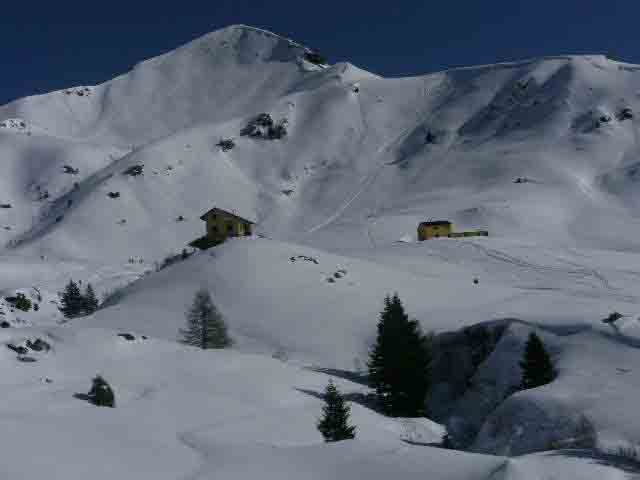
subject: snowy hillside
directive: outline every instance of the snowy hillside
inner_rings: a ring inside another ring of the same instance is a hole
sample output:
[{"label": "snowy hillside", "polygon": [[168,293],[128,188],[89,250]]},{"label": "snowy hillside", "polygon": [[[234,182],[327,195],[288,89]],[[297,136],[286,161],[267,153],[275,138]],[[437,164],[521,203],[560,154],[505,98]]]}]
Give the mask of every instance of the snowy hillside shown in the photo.
[{"label": "snowy hillside", "polygon": [[[634,407],[640,395],[638,374],[640,246],[637,183],[639,164],[640,67],[597,56],[562,56],[451,70],[412,78],[383,78],[346,63],[325,66],[309,48],[274,34],[246,26],[234,26],[209,34],[162,56],[136,64],[131,71],[98,86],[80,86],[15,101],[0,108],[0,355],[7,400],[2,406],[2,444],[10,455],[2,470],[8,478],[109,476],[128,478],[367,478],[528,479],[540,478],[621,479],[637,472],[635,464],[605,452],[640,447],[640,425]],[[438,347],[434,393],[428,401],[433,420],[388,419],[368,408],[362,379],[384,296],[396,292],[424,330],[435,333]],[[176,344],[187,307],[200,287],[210,291],[236,342],[229,352],[201,352]],[[162,261],[205,233],[200,216],[215,205],[257,222],[255,236],[234,240],[160,269]],[[358,440],[325,446],[315,427],[322,403],[318,397],[331,376],[351,399]],[[527,336],[537,331],[551,350],[559,378],[545,387],[514,393],[521,375],[519,363]],[[71,278],[93,285],[105,303],[94,315],[66,322],[59,311],[58,293]],[[416,241],[417,224],[428,219],[451,219],[455,229],[486,229],[489,237]],[[97,409],[73,396],[86,391],[94,374],[103,373],[117,390],[117,409]],[[436,448],[446,427],[465,452]],[[11,301],[20,294],[38,307],[22,311]],[[625,315],[613,326],[600,321],[615,310]],[[23,452],[47,453],[25,467]],[[30,348],[38,338],[50,345],[45,351]],[[468,360],[479,347],[483,358]]]}]

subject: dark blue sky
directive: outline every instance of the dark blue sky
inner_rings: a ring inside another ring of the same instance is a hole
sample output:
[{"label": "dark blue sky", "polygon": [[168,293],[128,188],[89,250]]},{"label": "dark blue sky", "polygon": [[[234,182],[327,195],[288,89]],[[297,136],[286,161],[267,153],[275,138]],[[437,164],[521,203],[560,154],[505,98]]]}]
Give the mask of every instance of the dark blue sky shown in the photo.
[{"label": "dark blue sky", "polygon": [[280,0],[260,1],[238,0],[175,1],[169,2],[120,1],[52,2],[32,2],[13,0],[4,3],[0,13],[0,105],[19,97],[75,85],[100,83],[126,71],[139,61],[165,52],[208,32],[231,24],[242,23],[268,29],[320,50],[332,61],[347,60],[365,69],[387,76],[427,73],[447,68],[565,53],[604,53],[625,61],[640,63],[640,2],[633,0],[448,0],[342,1],[326,0],[319,2]]}]

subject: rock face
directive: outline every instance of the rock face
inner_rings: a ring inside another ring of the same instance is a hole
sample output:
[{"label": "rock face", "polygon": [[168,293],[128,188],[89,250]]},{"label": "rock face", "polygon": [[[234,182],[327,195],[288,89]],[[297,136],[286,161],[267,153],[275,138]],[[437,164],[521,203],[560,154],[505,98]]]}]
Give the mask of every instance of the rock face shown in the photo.
[{"label": "rock face", "polygon": [[597,444],[597,432],[590,420],[575,406],[570,398],[555,393],[554,384],[528,390],[520,390],[521,378],[520,363],[528,336],[533,330],[539,335],[554,359],[561,353],[564,340],[557,336],[515,319],[505,319],[472,326],[458,331],[441,334],[434,338],[434,357],[432,368],[434,383],[431,396],[426,403],[432,418],[446,425],[450,444],[454,448],[489,454],[512,456],[560,448],[594,448]]},{"label": "rock face", "polygon": [[[512,394],[518,391],[521,379],[521,370],[519,365],[527,338],[533,327],[514,319],[505,319],[468,327],[456,332],[442,334],[435,337],[434,344],[433,377],[434,381],[432,394],[426,403],[432,418],[446,425],[453,447],[466,449],[475,444],[478,433],[486,427],[485,422]],[[491,447],[487,446],[487,451],[494,453]]]},{"label": "rock face", "polygon": [[433,349],[434,358],[432,370],[434,385],[427,406],[432,418],[447,425],[453,445],[459,448],[466,448],[472,443],[484,420],[514,389],[519,382],[519,367],[517,363],[521,354],[523,343],[519,337],[513,335],[511,331],[514,320],[507,319],[468,327],[456,332],[445,333],[435,337]]}]

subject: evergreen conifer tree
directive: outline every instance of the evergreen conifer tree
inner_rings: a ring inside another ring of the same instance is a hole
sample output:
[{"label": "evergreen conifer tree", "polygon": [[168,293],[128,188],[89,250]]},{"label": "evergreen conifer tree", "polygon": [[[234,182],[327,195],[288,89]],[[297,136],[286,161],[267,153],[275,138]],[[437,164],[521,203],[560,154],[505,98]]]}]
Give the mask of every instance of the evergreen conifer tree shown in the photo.
[{"label": "evergreen conifer tree", "polygon": [[85,314],[88,315],[94,313],[98,308],[99,303],[92,286],[89,282],[86,287],[85,292],[83,296],[83,309]]},{"label": "evergreen conifer tree", "polygon": [[98,374],[92,381],[92,386],[88,395],[94,405],[115,408],[115,395],[110,385]]},{"label": "evergreen conifer tree", "polygon": [[378,403],[385,414],[396,417],[416,417],[424,415],[424,402],[430,386],[430,368],[431,358],[430,341],[421,332],[417,321],[409,319],[397,294],[392,297],[386,296],[378,325],[377,341],[371,352],[368,364],[370,386],[375,389]]},{"label": "evergreen conifer tree", "polygon": [[551,383],[554,379],[556,374],[549,355],[546,350],[542,341],[536,333],[532,332],[528,338],[520,365],[522,370],[522,374],[521,389],[528,389],[534,388]]},{"label": "evergreen conifer tree", "polygon": [[65,289],[60,295],[61,304],[60,310],[66,318],[74,318],[82,314],[84,307],[84,299],[77,283],[72,280],[70,280]]},{"label": "evergreen conifer tree", "polygon": [[326,442],[333,442],[355,438],[356,427],[349,425],[350,407],[345,402],[343,397],[331,380],[330,380],[325,390],[324,398],[325,402],[323,409],[323,416],[316,426],[323,436]]},{"label": "evergreen conifer tree", "polygon": [[226,325],[222,315],[213,303],[209,292],[203,289],[198,291],[195,295],[192,305],[186,315],[187,321],[187,325],[186,329],[180,331],[182,335],[182,342],[189,345],[196,346],[203,349],[224,348],[232,345],[232,341],[228,334]]}]

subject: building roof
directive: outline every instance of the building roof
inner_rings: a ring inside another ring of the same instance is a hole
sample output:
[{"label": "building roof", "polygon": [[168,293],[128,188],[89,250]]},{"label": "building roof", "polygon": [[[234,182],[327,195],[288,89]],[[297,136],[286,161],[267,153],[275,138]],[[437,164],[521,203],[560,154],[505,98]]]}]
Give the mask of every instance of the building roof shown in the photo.
[{"label": "building roof", "polygon": [[206,220],[207,215],[211,213],[217,213],[230,216],[235,218],[246,223],[253,224],[256,223],[252,221],[240,216],[234,212],[230,212],[221,208],[213,207],[202,215],[200,218],[202,221]]},{"label": "building roof", "polygon": [[429,221],[420,223],[420,226],[450,226],[452,223],[450,221],[444,220],[439,220],[435,221]]}]

